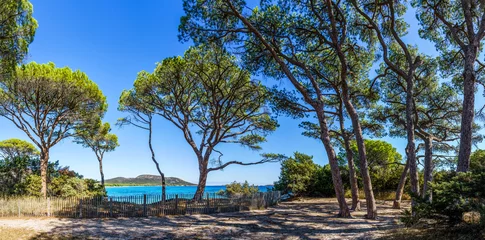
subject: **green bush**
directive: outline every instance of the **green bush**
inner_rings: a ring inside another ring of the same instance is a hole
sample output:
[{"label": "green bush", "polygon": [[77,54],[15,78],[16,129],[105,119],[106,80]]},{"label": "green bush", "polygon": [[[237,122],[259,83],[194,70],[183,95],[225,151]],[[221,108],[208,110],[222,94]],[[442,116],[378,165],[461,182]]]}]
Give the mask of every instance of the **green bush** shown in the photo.
[{"label": "green bush", "polygon": [[[302,153],[296,152],[294,156],[282,161],[280,175],[278,181],[274,183],[275,190],[282,191],[284,194],[291,193],[296,196],[328,197],[333,197],[335,194],[332,178],[331,170],[329,165],[320,166],[314,163],[312,159],[313,157]],[[340,169],[344,187],[349,188],[349,176],[348,167],[341,165]]]},{"label": "green bush", "polygon": [[313,163],[312,156],[297,152],[295,152],[294,156],[282,161],[281,166],[281,172],[278,181],[274,183],[275,189],[281,191],[286,194],[291,192],[293,194],[298,196],[306,194],[311,191],[311,186],[314,185],[315,177],[319,167],[317,164]]},{"label": "green bush", "polygon": [[[485,206],[485,171],[477,169],[470,172],[454,174],[450,172],[451,177],[442,177],[450,179],[446,181],[436,182],[431,184],[433,195],[432,201],[430,202],[418,196],[412,196],[416,203],[411,212],[407,213],[403,219],[404,223],[412,224],[416,223],[422,218],[432,218],[439,219],[443,218],[447,220],[449,224],[454,225],[462,221],[463,214],[467,212],[479,212],[483,214]],[[485,219],[481,217],[482,223]]]},{"label": "green bush", "polygon": [[235,181],[234,182],[226,185],[226,190],[222,190],[222,189],[216,194],[229,197],[236,196],[250,196],[258,192],[259,192],[259,188],[257,186],[253,185],[248,185],[250,184],[246,181],[242,184]]}]

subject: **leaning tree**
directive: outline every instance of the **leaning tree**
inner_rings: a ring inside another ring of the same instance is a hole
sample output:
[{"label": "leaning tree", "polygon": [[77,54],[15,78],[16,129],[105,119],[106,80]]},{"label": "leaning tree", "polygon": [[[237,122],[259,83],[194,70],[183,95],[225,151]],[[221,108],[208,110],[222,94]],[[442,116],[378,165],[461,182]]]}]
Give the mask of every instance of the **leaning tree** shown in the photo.
[{"label": "leaning tree", "polygon": [[0,115],[11,121],[14,125],[25,133],[40,150],[42,189],[43,196],[47,198],[47,171],[50,149],[62,140],[72,136],[76,127],[97,117],[104,115],[107,107],[105,96],[94,82],[90,80],[86,74],[78,70],[74,71],[67,67],[57,68],[53,63],[39,64],[32,62],[17,68],[16,77],[5,82],[4,88],[0,89]]},{"label": "leaning tree", "polygon": [[[129,115],[119,119],[118,118],[117,125],[121,127],[127,125],[131,125],[144,130],[148,131],[148,144],[151,154],[151,158],[161,178],[162,194],[162,202],[165,202],[166,198],[166,187],[165,174],[161,170],[160,165],[156,157],[154,149],[152,144],[153,126],[153,119],[154,111],[153,107],[149,105],[145,95],[138,93],[135,88],[130,90],[124,90],[120,96],[118,110],[124,112],[128,113]],[[147,74],[143,72],[139,74]]]},{"label": "leaning tree", "polygon": [[88,123],[80,125],[76,128],[75,135],[75,142],[82,145],[83,147],[90,148],[95,154],[99,163],[99,167],[102,187],[105,188],[104,174],[103,169],[103,160],[105,152],[110,152],[115,150],[115,148],[119,146],[118,141],[118,137],[114,134],[110,133],[111,128],[109,123],[102,123],[100,117],[92,123]]},{"label": "leaning tree", "polygon": [[[208,173],[212,171],[221,170],[232,164],[245,165],[251,165],[274,161],[274,155],[269,156],[264,155],[262,160],[255,162],[228,161],[224,163],[222,158],[223,154],[218,148],[221,144],[230,143],[240,144],[254,150],[261,150],[260,143],[265,142],[265,136],[276,129],[277,123],[271,116],[266,107],[268,96],[266,88],[259,83],[251,80],[249,72],[239,68],[236,62],[236,58],[228,54],[225,50],[214,45],[191,47],[182,57],[176,57],[168,58],[159,63],[153,73],[140,72],[134,84],[135,91],[146,96],[149,105],[154,108],[154,113],[162,117],[171,123],[182,132],[185,139],[197,157],[199,169],[199,177],[198,186],[193,199],[202,199],[206,184]],[[211,159],[213,166],[209,166]]]}]

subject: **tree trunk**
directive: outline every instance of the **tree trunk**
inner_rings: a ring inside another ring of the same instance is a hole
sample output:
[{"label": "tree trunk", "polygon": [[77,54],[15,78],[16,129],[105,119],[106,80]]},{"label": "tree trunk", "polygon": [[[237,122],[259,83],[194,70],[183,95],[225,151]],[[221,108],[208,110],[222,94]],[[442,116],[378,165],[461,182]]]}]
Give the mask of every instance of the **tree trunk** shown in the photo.
[{"label": "tree trunk", "polygon": [[401,202],[404,189],[409,171],[409,162],[407,159],[406,162],[405,167],[401,175],[400,179],[396,192],[395,199],[393,203],[393,208],[396,209],[400,209],[401,207]]},{"label": "tree trunk", "polygon": [[423,197],[428,198],[428,202],[432,200],[432,192],[430,191],[428,192],[429,188],[429,184],[432,182],[433,174],[433,170],[434,168],[432,159],[433,149],[432,151],[433,145],[433,140],[431,137],[427,137],[424,141],[425,145],[425,150],[424,171],[424,179],[422,195]]},{"label": "tree trunk", "polygon": [[467,172],[469,168],[471,151],[472,143],[472,128],[474,120],[474,113],[475,89],[476,77],[474,68],[477,52],[476,48],[470,44],[465,50],[465,54],[464,73],[463,72],[464,82],[463,107],[461,123],[460,142],[458,159],[457,170],[459,172]]},{"label": "tree trunk", "polygon": [[377,219],[377,210],[374,196],[372,186],[368,165],[364,140],[358,114],[354,107],[350,101],[348,94],[348,89],[346,83],[343,83],[343,98],[346,109],[351,119],[352,125],[354,132],[359,153],[360,169],[361,172],[366,200],[367,213],[366,218],[371,219]]},{"label": "tree trunk", "polygon": [[[414,113],[414,103],[413,99],[414,93],[414,88],[413,75],[409,73],[409,77],[406,80],[406,112],[405,110],[406,118],[406,122],[407,142],[408,140],[407,147],[407,158],[409,163],[409,167],[411,183],[411,191],[416,195],[414,196],[419,196],[419,182],[417,164],[415,149],[415,142],[414,121],[413,117]],[[412,199],[412,206],[415,206],[415,201]]]},{"label": "tree trunk", "polygon": [[323,108],[317,108],[317,116],[319,121],[320,129],[320,137],[323,144],[326,150],[326,151],[330,166],[332,175],[332,180],[334,187],[339,206],[340,211],[339,212],[339,217],[350,217],[350,211],[346,202],[344,189],[337,158],[334,150],[331,144],[327,123],[324,115]]},{"label": "tree trunk", "polygon": [[152,160],[156,166],[158,172],[161,177],[162,193],[162,202],[165,202],[166,198],[166,185],[164,173],[161,170],[158,162],[156,159],[154,150],[152,144],[152,119],[150,115],[149,117],[148,125],[149,137],[148,141],[150,152],[151,150],[151,156]]},{"label": "tree trunk", "polygon": [[346,157],[348,162],[350,182],[351,187],[352,203],[351,210],[355,210],[357,211],[361,210],[361,207],[359,197],[357,177],[355,169],[354,159],[353,158],[353,154],[350,146],[350,142],[347,136],[344,137],[344,142],[346,154]]},{"label": "tree trunk", "polygon": [[41,148],[40,162],[41,180],[42,181],[41,186],[41,193],[44,198],[47,198],[47,188],[48,168],[49,154],[49,150],[50,149],[42,147],[44,148]]},{"label": "tree trunk", "polygon": [[193,200],[199,201],[199,200],[203,199],[203,195],[205,190],[208,172],[207,171],[203,166],[199,166],[199,173],[200,171],[199,179],[197,187],[197,189],[194,195]]},{"label": "tree trunk", "polygon": [[104,190],[105,188],[104,174],[103,170],[102,159],[101,157],[98,157],[99,165],[100,174],[101,178],[101,184],[103,188]]},{"label": "tree trunk", "polygon": [[359,197],[357,178],[356,174],[354,161],[353,157],[353,153],[350,146],[350,140],[345,130],[343,112],[342,100],[341,100],[338,113],[340,129],[344,143],[349,170],[352,202],[351,210],[355,210],[360,211],[361,209]]}]

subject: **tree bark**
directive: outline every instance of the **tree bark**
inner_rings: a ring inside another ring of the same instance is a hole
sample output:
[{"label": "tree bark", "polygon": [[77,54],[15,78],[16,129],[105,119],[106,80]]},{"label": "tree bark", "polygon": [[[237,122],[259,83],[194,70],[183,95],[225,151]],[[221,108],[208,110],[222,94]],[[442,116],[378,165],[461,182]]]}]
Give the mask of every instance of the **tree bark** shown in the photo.
[{"label": "tree bark", "polygon": [[476,76],[474,68],[476,57],[477,59],[477,48],[472,45],[468,45],[465,51],[465,56],[464,71],[463,75],[464,79],[464,88],[463,107],[461,123],[460,140],[459,154],[458,157],[457,172],[467,172],[469,168],[471,151],[472,143],[472,130],[474,119],[474,111],[475,92]]},{"label": "tree bark", "polygon": [[433,145],[433,141],[432,137],[428,137],[424,139],[425,146],[425,150],[424,171],[424,180],[423,187],[422,196],[426,198],[431,202],[432,200],[432,192],[427,190],[429,190],[429,185],[432,181],[433,177],[433,171],[434,167],[432,159],[433,149],[432,151]]},{"label": "tree bark", "polygon": [[362,130],[360,123],[358,114],[354,107],[350,101],[348,93],[348,88],[347,83],[343,80],[342,86],[343,94],[343,98],[344,104],[349,115],[351,119],[352,125],[354,132],[359,153],[360,169],[362,177],[366,202],[367,213],[366,218],[371,219],[376,219],[378,214],[377,213],[377,209],[373,192],[372,184],[369,171],[364,140]]},{"label": "tree bark", "polygon": [[352,151],[350,147],[350,142],[348,138],[344,136],[344,141],[347,159],[349,168],[350,182],[351,187],[352,203],[351,210],[361,211],[361,207],[359,197],[359,193],[358,186],[357,177],[355,169],[355,165]]},{"label": "tree bark", "polygon": [[101,178],[101,184],[103,188],[104,190],[105,188],[104,174],[103,170],[102,159],[101,157],[98,157],[99,165],[100,174]]},{"label": "tree bark", "polygon": [[330,166],[332,175],[332,180],[334,187],[339,206],[339,217],[350,217],[350,211],[346,202],[344,189],[337,158],[334,150],[332,146],[330,141],[329,132],[325,116],[324,115],[323,108],[317,108],[317,116],[319,121],[320,129],[320,137],[323,144],[326,150],[326,151]]},{"label": "tree bark", "polygon": [[[417,164],[415,149],[416,149],[415,145],[414,118],[413,120],[414,110],[414,103],[413,99],[414,93],[414,86],[413,75],[409,74],[406,80],[406,112],[405,110],[406,118],[407,146],[407,152],[406,150],[407,158],[409,163],[409,167],[411,183],[411,191],[416,195],[414,196],[419,196],[419,182]],[[412,199],[412,206],[415,206],[415,201]],[[411,74],[414,70],[411,69]]]},{"label": "tree bark", "polygon": [[356,174],[354,161],[353,157],[353,153],[350,146],[350,141],[349,137],[346,133],[345,130],[343,113],[342,104],[340,104],[339,113],[339,117],[340,129],[344,143],[344,147],[346,152],[346,156],[348,164],[349,170],[352,202],[351,210],[357,210],[357,211],[361,210],[360,202],[359,198],[357,178]]},{"label": "tree bark", "polygon": [[47,174],[48,169],[49,153],[49,149],[44,147],[42,147],[41,150],[40,161],[41,181],[42,181],[41,186],[41,193],[44,198],[47,198],[47,184],[48,172]]},{"label": "tree bark", "polygon": [[199,173],[200,171],[199,179],[197,187],[197,189],[194,195],[193,200],[199,201],[199,200],[203,199],[203,195],[205,190],[208,172],[207,173],[206,167],[202,166],[199,166]]},{"label": "tree bark", "polygon": [[147,116],[149,117],[148,124],[149,137],[148,140],[149,148],[151,152],[151,156],[152,160],[156,166],[158,172],[161,177],[162,193],[162,202],[164,203],[166,200],[166,185],[164,173],[161,170],[158,162],[156,159],[154,150],[152,144],[152,120],[151,116]]},{"label": "tree bark", "polygon": [[405,167],[401,175],[399,183],[396,191],[394,203],[393,201],[393,208],[395,209],[399,209],[401,208],[401,204],[402,196],[404,191],[405,183],[406,185],[407,176],[409,173],[409,162],[407,159],[406,162]]}]

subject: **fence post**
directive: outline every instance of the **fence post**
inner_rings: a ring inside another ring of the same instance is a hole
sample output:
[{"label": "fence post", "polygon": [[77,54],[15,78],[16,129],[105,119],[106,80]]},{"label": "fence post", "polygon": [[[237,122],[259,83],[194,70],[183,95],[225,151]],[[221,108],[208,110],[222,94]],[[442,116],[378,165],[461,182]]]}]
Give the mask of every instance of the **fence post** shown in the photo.
[{"label": "fence post", "polygon": [[111,219],[113,217],[112,210],[112,197],[110,197],[109,202],[109,215]]},{"label": "fence post", "polygon": [[21,215],[21,214],[20,211],[21,213],[20,208],[20,204],[19,200],[17,200],[18,214],[19,219]]},{"label": "fence post", "polygon": [[176,194],[175,197],[175,214],[178,214],[178,194]]},{"label": "fence post", "polygon": [[147,217],[147,198],[146,194],[144,194],[143,203],[143,212],[145,217]]},{"label": "fence post", "polygon": [[206,193],[207,205],[207,209],[206,213],[209,213],[210,211],[210,200],[209,193]]},{"label": "fence post", "polygon": [[47,216],[50,217],[51,213],[50,215],[51,209],[50,210],[51,207],[50,198],[47,198]]}]

